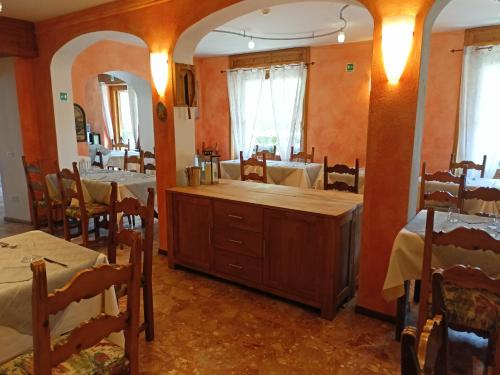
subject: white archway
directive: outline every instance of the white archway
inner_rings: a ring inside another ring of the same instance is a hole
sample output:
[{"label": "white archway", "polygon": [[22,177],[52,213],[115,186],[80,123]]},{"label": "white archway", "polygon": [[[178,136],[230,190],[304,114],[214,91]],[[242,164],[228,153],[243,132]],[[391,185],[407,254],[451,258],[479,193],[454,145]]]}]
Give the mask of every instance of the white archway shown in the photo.
[{"label": "white archway", "polygon": [[[75,132],[72,80],[71,71],[75,58],[84,50],[95,43],[104,40],[108,40],[135,44],[140,46],[147,47],[146,43],[140,38],[130,34],[113,31],[101,31],[82,35],[70,41],[60,48],[53,56],[50,67],[54,110],[54,117],[55,123],[59,163],[62,168],[67,167],[71,167],[71,163],[78,159],[78,153]],[[60,95],[67,94],[66,101]]]}]

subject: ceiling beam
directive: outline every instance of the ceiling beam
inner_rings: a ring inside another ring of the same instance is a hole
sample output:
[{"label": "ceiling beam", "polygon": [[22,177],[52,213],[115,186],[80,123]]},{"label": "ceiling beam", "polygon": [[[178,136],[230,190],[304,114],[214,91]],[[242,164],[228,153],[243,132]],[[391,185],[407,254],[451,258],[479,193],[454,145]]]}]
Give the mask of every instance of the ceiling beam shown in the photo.
[{"label": "ceiling beam", "polygon": [[9,57],[13,56],[18,57],[35,57],[38,55],[36,39],[33,23],[12,18],[4,17],[0,16],[0,57]]}]

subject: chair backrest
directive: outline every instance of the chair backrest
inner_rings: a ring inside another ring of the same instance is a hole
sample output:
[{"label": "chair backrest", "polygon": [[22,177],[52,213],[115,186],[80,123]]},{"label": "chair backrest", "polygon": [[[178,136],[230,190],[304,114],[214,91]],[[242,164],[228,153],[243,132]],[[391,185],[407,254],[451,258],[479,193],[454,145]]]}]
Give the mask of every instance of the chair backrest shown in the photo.
[{"label": "chair backrest", "polygon": [[433,319],[428,319],[419,338],[415,327],[406,327],[403,331],[401,338],[401,375],[408,375],[431,374],[446,374],[446,326],[441,315],[435,315]]},{"label": "chair backrest", "polygon": [[31,204],[35,205],[39,202],[44,202],[49,205],[48,199],[50,199],[48,192],[47,184],[45,178],[44,174],[39,166],[33,163],[28,163],[23,155],[22,160]]},{"label": "chair backrest", "polygon": [[[356,159],[354,169],[344,164],[336,164],[333,166],[328,166],[328,158],[326,155],[324,158],[324,190],[333,190],[346,191],[358,194],[359,188],[359,159]],[[329,173],[346,174],[353,176],[353,186],[347,183],[342,181],[336,181],[333,183],[329,183],[328,175]]]},{"label": "chair backrest", "polygon": [[204,154],[206,152],[211,152],[215,154],[218,154],[218,143],[216,142],[214,146],[207,146],[205,142],[203,140],[202,145],[202,154]]},{"label": "chair backrest", "polygon": [[306,163],[308,162],[313,163],[314,161],[315,147],[312,147],[312,150],[310,154],[307,153],[307,151],[299,151],[298,153],[294,153],[294,148],[292,145],[291,150],[290,157],[290,161],[302,161]]},{"label": "chair backrest", "polygon": [[110,263],[116,263],[116,256],[117,236],[120,232],[118,229],[118,223],[117,219],[119,212],[125,215],[140,216],[144,227],[144,236],[142,244],[144,253],[144,268],[150,270],[152,266],[152,255],[154,231],[154,206],[155,192],[153,188],[149,188],[147,202],[145,206],[136,198],[127,197],[121,201],[117,201],[117,186],[116,182],[111,182],[112,187],[110,201],[110,213],[108,249],[108,256]]},{"label": "chair backrest", "polygon": [[[475,188],[471,190],[465,189],[463,193],[463,199],[465,200],[472,199],[476,199],[487,202],[500,202],[500,189],[484,187],[478,187],[480,188]],[[489,217],[494,215],[487,213],[483,213],[481,212],[476,215]],[[463,208],[462,207],[462,212],[467,213]]]},{"label": "chair backrest", "polygon": [[[264,153],[262,161],[255,158],[252,158],[245,160],[243,156],[243,151],[240,151],[240,172],[242,181],[247,181],[249,180],[258,182],[267,183],[267,169],[266,156]],[[245,175],[245,167],[262,167],[262,175],[255,172],[251,172]]]},{"label": "chair backrest", "polygon": [[[129,265],[103,265],[90,269],[84,270],[75,275],[64,287],[50,294],[48,293],[45,263],[42,259],[31,264],[33,274],[32,293],[32,313],[34,356],[33,361],[34,373],[44,375],[51,375],[51,369],[67,359],[72,355],[97,344],[113,332],[125,331],[125,353],[130,363],[130,374],[138,374],[138,340],[141,274],[140,236],[132,231],[123,231],[119,234],[121,241],[126,242],[131,248]],[[127,310],[114,316],[103,313],[71,331],[66,340],[51,347],[49,316],[56,314],[67,307],[71,303],[97,296],[113,286],[126,283],[128,292]]]},{"label": "chair backrest", "polygon": [[99,169],[104,169],[103,155],[101,151],[97,151],[95,157],[94,161],[91,164],[91,166],[95,166],[101,168]]},{"label": "chair backrest", "polygon": [[87,217],[87,212],[85,208],[85,202],[83,189],[78,168],[76,162],[71,163],[73,167],[73,171],[65,168],[57,172],[58,187],[61,200],[63,208],[67,207],[71,205],[73,199],[77,199],[78,203],[82,217],[83,218]]},{"label": "chair backrest", "polygon": [[256,145],[255,149],[255,153],[251,156],[258,159],[262,159],[264,154],[266,155],[266,160],[275,160],[276,158],[277,146],[275,145],[269,149],[264,149],[260,151],[259,150],[259,145]]},{"label": "chair backrest", "polygon": [[[463,192],[465,185],[465,174],[463,174],[459,177],[455,176],[447,171],[439,171],[432,174],[426,174],[426,163],[424,162],[422,166],[420,193],[420,209],[426,208],[426,201],[438,202],[446,205],[453,206],[460,210],[463,208]],[[426,189],[427,187],[426,182],[450,183],[458,185],[458,192],[456,196],[449,191],[439,190],[427,193]]]},{"label": "chair backrest", "polygon": [[452,246],[471,251],[482,251],[489,250],[500,255],[500,241],[492,237],[488,232],[478,229],[473,228],[459,227],[448,232],[434,232],[434,209],[430,208],[427,212],[424,246],[424,251],[422,264],[421,288],[419,310],[419,327],[422,327],[425,321],[427,312],[427,303],[430,290],[432,267],[431,263],[434,246]]},{"label": "chair backrest", "polygon": [[122,142],[124,141],[116,142],[113,139],[112,142],[112,149],[119,150],[123,149],[130,150],[130,138],[129,140],[128,138],[127,143]]},{"label": "chair backrest", "polygon": [[[144,162],[143,173],[148,173],[149,170],[153,173],[157,172],[156,171],[156,161],[155,152],[145,151],[144,154],[143,158]],[[151,160],[154,160],[154,163],[151,162]],[[148,162],[145,162],[147,158]]]},{"label": "chair backrest", "polygon": [[482,164],[477,164],[471,161],[466,160],[458,162],[456,160],[456,155],[452,154],[450,161],[450,166],[449,168],[451,172],[455,173],[457,169],[461,169],[465,175],[467,175],[467,171],[472,169],[473,170],[477,170],[481,172],[480,177],[484,179],[485,171],[486,167],[487,155],[484,155]]},{"label": "chair backrest", "polygon": [[135,155],[131,156],[128,155],[128,150],[125,150],[124,163],[124,169],[125,171],[129,171],[129,164],[135,164],[139,166],[139,170],[133,169],[130,171],[134,171],[140,173],[144,173],[144,152],[142,151],[139,152],[139,155]]}]

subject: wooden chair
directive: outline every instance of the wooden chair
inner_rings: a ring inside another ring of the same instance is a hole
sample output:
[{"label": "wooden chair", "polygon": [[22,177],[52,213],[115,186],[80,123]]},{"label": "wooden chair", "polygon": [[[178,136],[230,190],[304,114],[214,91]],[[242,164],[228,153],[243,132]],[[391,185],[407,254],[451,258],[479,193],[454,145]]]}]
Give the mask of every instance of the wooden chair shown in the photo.
[{"label": "wooden chair", "polygon": [[[423,163],[421,176],[420,197],[420,208],[421,210],[426,208],[426,200],[443,204],[443,207],[447,209],[451,206],[455,207],[459,210],[461,210],[463,206],[463,192],[465,184],[465,173],[459,177],[455,176],[449,172],[439,171],[432,174],[426,174],[426,163]],[[431,193],[426,192],[426,182],[452,183],[458,185],[458,191],[457,195],[454,195],[448,191],[435,191]]]},{"label": "wooden chair", "polygon": [[[140,173],[144,173],[144,152],[142,151],[139,152],[139,155],[129,156],[128,154],[128,150],[125,150],[124,163],[124,170],[127,171],[132,171]],[[129,169],[129,164],[134,164],[139,165],[139,170],[135,169]]]},{"label": "wooden chair", "polygon": [[254,155],[251,156],[258,159],[262,159],[264,154],[266,154],[266,160],[276,160],[276,158],[277,146],[275,145],[270,149],[266,150],[264,149],[260,151],[259,152],[259,147],[260,146],[256,145]]},{"label": "wooden chair", "polygon": [[457,265],[446,270],[438,269],[432,274],[432,310],[441,314],[445,314],[447,326],[457,331],[473,332],[477,335],[488,339],[489,365],[500,365],[500,352],[498,336],[500,313],[500,279],[491,278],[479,268],[461,265]]},{"label": "wooden chair", "polygon": [[[145,151],[147,152],[144,152],[143,161],[144,165],[143,166],[143,173],[147,173],[156,174],[156,164],[156,160],[155,153],[149,151]],[[146,159],[153,160],[155,161],[154,164],[150,162],[146,163]]]},{"label": "wooden chair", "polygon": [[26,158],[22,155],[22,159],[29,195],[31,220],[35,229],[40,229],[42,225],[41,218],[41,211],[46,211],[48,229],[50,234],[54,234],[55,230],[55,218],[57,217],[57,213],[62,207],[61,202],[55,200],[50,197],[45,176],[42,172],[41,168],[37,165],[27,163]]},{"label": "wooden chair", "polygon": [[[500,202],[500,189],[483,187],[470,190],[465,189],[463,193],[463,200],[476,199],[487,202]],[[480,212],[475,214],[482,216],[489,217],[493,217],[494,215],[488,213],[484,213]],[[462,207],[462,212],[466,214],[468,213]]]},{"label": "wooden chair", "polygon": [[[33,274],[32,299],[33,353],[23,354],[0,367],[0,373],[33,373],[39,375],[50,375],[54,368],[54,373],[89,374],[107,373],[120,374],[139,374],[138,343],[138,331],[139,325],[141,264],[140,247],[140,236],[136,233],[128,231],[120,233],[120,240],[131,246],[130,262],[125,265],[103,265],[77,273],[64,287],[48,294],[46,269],[44,260],[38,260],[31,264]],[[63,310],[71,303],[101,295],[108,289],[118,284],[126,284],[128,289],[127,310],[114,317],[104,313],[83,323],[61,339],[51,342],[49,317]],[[111,333],[123,331],[125,336],[125,350],[105,338]]]},{"label": "wooden chair", "polygon": [[112,149],[116,150],[120,150],[124,149],[126,150],[130,150],[130,139],[127,140],[127,143],[125,143],[122,141],[121,141],[117,143],[112,139]]},{"label": "wooden chair", "polygon": [[[79,222],[80,226],[80,232],[82,236],[83,246],[88,247],[91,242],[89,239],[89,220],[93,218],[94,226],[94,243],[100,239],[100,220],[102,217],[105,223],[109,212],[109,206],[107,205],[94,202],[85,202],[84,193],[82,184],[76,162],[73,162],[73,172],[68,169],[63,169],[57,173],[59,191],[62,201],[62,206],[64,211],[63,218],[65,240],[71,241],[70,224],[70,220],[75,220]],[[115,185],[112,189],[116,189]]]},{"label": "wooden chair", "polygon": [[109,226],[110,232],[108,246],[108,256],[110,263],[116,263],[116,249],[119,244],[119,236],[121,232],[118,227],[118,214],[122,213],[125,215],[140,216],[144,230],[144,236],[142,240],[142,251],[144,255],[143,276],[142,280],[144,311],[144,319],[145,323],[141,326],[141,331],[145,329],[146,335],[146,340],[151,342],[154,338],[154,319],[153,306],[152,273],[153,242],[154,234],[154,203],[155,193],[153,188],[148,188],[148,196],[147,205],[143,206],[136,198],[126,198],[118,203],[116,194],[117,188],[111,190],[114,194],[111,198],[111,209]]},{"label": "wooden chair", "polygon": [[205,152],[211,152],[215,154],[218,154],[218,142],[217,144],[216,142],[214,146],[207,146],[203,140],[202,145],[202,153],[200,154],[205,154]]},{"label": "wooden chair", "polygon": [[[255,158],[252,158],[245,160],[243,156],[243,152],[240,150],[240,172],[242,181],[252,181],[264,183],[267,183],[267,173],[266,160],[266,156],[264,153],[262,161]],[[262,175],[254,172],[248,173],[250,174],[245,174],[245,166],[258,167],[262,167]]]},{"label": "wooden chair", "polygon": [[306,151],[301,151],[295,154],[294,152],[294,148],[292,145],[291,150],[290,157],[290,161],[302,161],[305,163],[314,163],[314,159],[315,147],[312,147],[312,151],[309,155]]},{"label": "wooden chair", "polygon": [[446,341],[447,339],[446,325],[442,315],[435,315],[434,318],[427,320],[423,330],[419,338],[415,327],[406,327],[402,333],[401,342],[401,375],[422,375],[426,374],[447,375]]},{"label": "wooden chair", "polygon": [[102,152],[98,151],[97,150],[96,155],[94,160],[91,164],[92,167],[99,167],[100,169],[104,169],[104,165]]},{"label": "wooden chair", "polygon": [[476,170],[480,171],[480,178],[484,178],[485,171],[487,158],[487,154],[483,156],[483,163],[481,164],[477,164],[471,161],[466,160],[464,161],[456,162],[456,157],[453,153],[451,156],[450,162],[450,166],[449,168],[452,173],[455,173],[457,169],[461,169],[463,172],[463,174],[467,175],[467,171],[473,169],[471,170]]},{"label": "wooden chair", "polygon": [[[333,190],[346,191],[358,194],[359,188],[359,159],[356,159],[354,169],[348,166],[343,164],[336,164],[330,167],[328,165],[328,158],[326,155],[324,158],[324,190]],[[336,181],[330,184],[328,178],[328,173],[332,173],[345,174],[352,175],[354,180],[354,185],[349,185],[348,183],[340,181]]]}]

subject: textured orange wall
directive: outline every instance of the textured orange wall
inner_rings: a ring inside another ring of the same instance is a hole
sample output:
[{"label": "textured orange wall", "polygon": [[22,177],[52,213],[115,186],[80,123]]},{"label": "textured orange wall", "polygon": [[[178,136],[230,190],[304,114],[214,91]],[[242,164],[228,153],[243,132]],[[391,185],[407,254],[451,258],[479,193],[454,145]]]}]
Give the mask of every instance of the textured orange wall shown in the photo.
[{"label": "textured orange wall", "polygon": [[[84,108],[88,122],[91,126],[92,130],[101,134],[101,139],[106,147],[110,147],[110,138],[108,136],[102,110],[102,103],[100,89],[97,77],[99,74],[111,71],[123,71],[132,73],[150,82],[150,75],[149,52],[147,48],[113,41],[101,41],[92,45],[80,53],[75,60],[72,69],[73,91],[74,101],[79,104]],[[88,144],[79,142],[78,145],[80,155],[88,155]]]},{"label": "textured orange wall", "polygon": [[222,74],[221,70],[229,68],[229,57],[214,57],[212,58],[197,58],[194,62],[197,70],[198,90],[200,104],[199,109],[199,118],[196,122],[195,135],[196,149],[201,150],[202,142],[205,142],[207,146],[213,146],[217,143],[222,159],[230,159],[230,116],[227,87],[227,79],[226,74]]},{"label": "textured orange wall", "polygon": [[447,170],[453,146],[456,129],[456,124],[459,105],[463,53],[451,53],[450,49],[461,49],[464,45],[464,30],[454,32],[433,34],[431,41],[431,51],[429,67],[424,134],[422,148],[422,161],[426,161],[429,171]]}]

